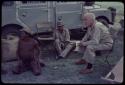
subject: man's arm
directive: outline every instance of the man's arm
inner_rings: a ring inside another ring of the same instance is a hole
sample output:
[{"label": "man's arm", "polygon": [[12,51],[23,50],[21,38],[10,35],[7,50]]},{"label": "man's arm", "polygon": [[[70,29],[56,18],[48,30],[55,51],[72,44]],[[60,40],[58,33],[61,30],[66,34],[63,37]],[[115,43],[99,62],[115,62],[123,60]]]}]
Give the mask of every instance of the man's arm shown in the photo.
[{"label": "man's arm", "polygon": [[100,28],[95,28],[93,35],[91,40],[83,42],[82,45],[85,46],[93,44],[98,44],[100,40],[100,31],[101,33]]},{"label": "man's arm", "polygon": [[87,41],[88,37],[88,33],[87,32],[83,38],[82,37],[81,43]]},{"label": "man's arm", "polygon": [[66,29],[66,37],[65,41],[68,42],[70,41],[70,34],[68,29]]},{"label": "man's arm", "polygon": [[80,45],[81,45],[88,40],[89,35],[88,30],[87,31],[82,39],[79,44]]}]

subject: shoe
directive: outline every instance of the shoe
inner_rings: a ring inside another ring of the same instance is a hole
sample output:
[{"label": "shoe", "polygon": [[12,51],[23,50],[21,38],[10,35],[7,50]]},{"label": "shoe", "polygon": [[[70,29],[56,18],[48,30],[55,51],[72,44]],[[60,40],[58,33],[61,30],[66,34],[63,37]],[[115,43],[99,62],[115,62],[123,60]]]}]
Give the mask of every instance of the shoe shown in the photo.
[{"label": "shoe", "polygon": [[74,63],[77,65],[86,64],[87,62],[83,59],[80,60]]},{"label": "shoe", "polygon": [[85,74],[92,73],[93,72],[93,68],[89,69],[85,68],[86,69],[82,69],[79,73],[81,74]]}]

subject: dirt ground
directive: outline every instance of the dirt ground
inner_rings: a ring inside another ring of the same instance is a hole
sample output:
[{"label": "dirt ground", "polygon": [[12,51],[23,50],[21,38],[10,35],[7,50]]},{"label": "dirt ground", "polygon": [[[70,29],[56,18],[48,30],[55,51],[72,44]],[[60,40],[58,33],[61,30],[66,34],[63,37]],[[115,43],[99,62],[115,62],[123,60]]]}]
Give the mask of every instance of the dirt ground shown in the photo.
[{"label": "dirt ground", "polygon": [[58,60],[55,59],[55,53],[53,52],[53,48],[52,48],[49,46],[44,48],[41,56],[42,56],[43,61],[46,65],[46,67],[42,68],[42,74],[39,76],[35,76],[29,71],[23,73],[19,75],[16,75],[12,74],[12,70],[16,64],[17,62],[17,61],[5,63],[4,66],[4,67],[8,72],[7,74],[3,75],[1,75],[1,79],[3,83],[43,83],[41,84],[45,83],[50,84],[50,83],[55,84],[61,83],[65,84],[69,83],[67,84],[107,84],[110,82],[101,79],[101,77],[104,77],[114,66],[120,59],[123,55],[123,36],[119,35],[120,38],[117,38],[117,42],[115,46],[116,49],[113,51],[108,59],[111,65],[110,68],[106,62],[104,62],[105,57],[101,56],[98,56],[95,61],[94,68],[94,69],[93,73],[88,74],[84,75],[79,74],[78,72],[84,67],[86,66],[82,65],[78,65],[80,66],[74,64],[74,62],[81,58],[84,55],[79,53],[73,52],[70,53],[67,58]]},{"label": "dirt ground", "polygon": [[101,79],[101,77],[103,77],[107,75],[107,74],[115,65],[120,59],[123,55],[123,34],[125,33],[119,33],[117,38],[116,41],[114,48],[115,48],[111,54],[108,59],[111,65],[110,68],[106,62],[104,62],[105,57],[101,56],[97,56],[96,61],[95,59],[94,69],[93,73],[88,74],[84,75],[79,74],[80,69],[84,68],[86,66],[84,65],[75,65],[74,63],[84,55],[79,53],[74,52],[74,51],[69,54],[67,58],[58,60],[55,59],[56,56],[54,50],[51,46],[45,46],[42,52],[41,57],[43,61],[46,65],[43,69],[42,67],[42,74],[39,76],[34,76],[31,71],[27,71],[19,75],[16,75],[12,74],[12,70],[17,63],[17,61],[10,62],[4,63],[4,69],[7,70],[8,73],[3,75],[1,75],[1,79],[3,83],[37,83],[56,84],[60,83],[67,84],[107,84],[110,82]]}]

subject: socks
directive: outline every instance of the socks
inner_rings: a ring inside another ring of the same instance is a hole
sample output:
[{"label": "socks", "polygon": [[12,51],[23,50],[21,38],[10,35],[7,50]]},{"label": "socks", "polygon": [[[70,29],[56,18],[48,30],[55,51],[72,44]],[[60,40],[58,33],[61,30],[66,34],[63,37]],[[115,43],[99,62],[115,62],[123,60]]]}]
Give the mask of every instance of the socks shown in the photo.
[{"label": "socks", "polygon": [[87,68],[87,69],[91,69],[92,68],[92,64],[90,63],[88,63]]}]

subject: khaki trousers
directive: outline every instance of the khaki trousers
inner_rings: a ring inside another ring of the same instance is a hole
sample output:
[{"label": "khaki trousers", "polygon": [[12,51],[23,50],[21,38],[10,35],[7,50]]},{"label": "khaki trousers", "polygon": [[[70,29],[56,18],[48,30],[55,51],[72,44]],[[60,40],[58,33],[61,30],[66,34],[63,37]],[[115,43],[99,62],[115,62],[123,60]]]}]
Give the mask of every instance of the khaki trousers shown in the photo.
[{"label": "khaki trousers", "polygon": [[85,47],[83,46],[79,47],[79,51],[83,53],[84,53],[83,57],[81,58],[87,61],[88,63],[92,63],[93,64],[95,60],[95,51],[99,51],[100,49],[100,51],[105,50],[110,50],[112,48],[112,44],[108,43],[104,44],[92,45],[89,45]]}]

